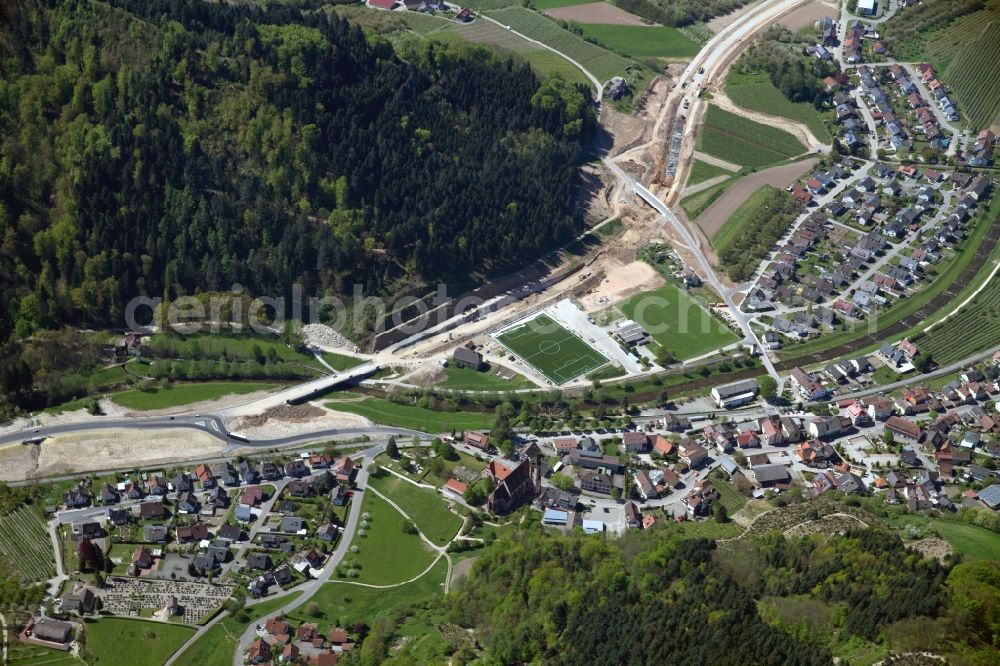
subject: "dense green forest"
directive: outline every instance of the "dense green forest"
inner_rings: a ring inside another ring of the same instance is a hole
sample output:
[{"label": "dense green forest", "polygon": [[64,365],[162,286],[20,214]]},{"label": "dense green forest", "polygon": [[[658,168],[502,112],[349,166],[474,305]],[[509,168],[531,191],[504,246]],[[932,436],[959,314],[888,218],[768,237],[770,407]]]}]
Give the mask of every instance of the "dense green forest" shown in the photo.
[{"label": "dense green forest", "polygon": [[[880,646],[900,652],[928,650],[958,664],[993,664],[1000,625],[1000,567],[994,562],[959,563],[951,558],[939,563],[905,547],[896,534],[873,528],[852,530],[839,535],[786,538],[777,533],[724,545],[705,539],[680,539],[661,529],[628,531],[621,539],[607,540],[580,534],[557,536],[526,527],[497,542],[478,557],[471,575],[440,604],[409,610],[415,619],[409,626],[448,622],[475,630],[476,648],[465,645],[450,653],[450,663],[466,664],[478,654],[482,663],[611,664],[828,664],[837,656]],[[407,663],[405,650],[388,659],[396,628],[408,621],[399,616],[373,631],[346,663]]]},{"label": "dense green forest", "polygon": [[[349,295],[353,284],[362,284],[367,295],[400,293],[440,281],[460,281],[524,263],[582,227],[574,202],[580,183],[578,165],[595,122],[587,92],[555,77],[541,84],[529,68],[476,47],[414,42],[397,55],[389,43],[368,36],[317,3],[223,3],[194,0],[14,0],[0,6],[0,319],[0,341],[59,326],[121,326],[127,299],[139,294],[166,298],[242,285],[249,294],[285,295],[293,282],[303,285],[306,295]],[[15,397],[31,389],[30,368],[19,362],[19,347],[8,341],[0,371],[3,393]]]},{"label": "dense green forest", "polygon": [[714,17],[726,14],[746,4],[749,0],[612,0],[614,4],[625,10],[659,24],[670,26],[685,26],[701,21],[706,21]]},{"label": "dense green forest", "polygon": [[528,68],[480,51],[434,43],[415,46],[401,57],[328,11],[307,12],[277,3],[265,7],[186,0],[152,1],[19,0],[5,4],[0,119],[3,135],[0,175],[4,333],[16,327],[20,336],[57,322],[120,324],[123,300],[139,292],[168,297],[242,283],[250,293],[283,293],[291,281],[301,281],[308,293],[343,292],[355,281],[378,293],[404,279],[439,280],[521,262],[580,227],[572,208],[582,141],[595,122],[584,93],[555,78],[541,85]]}]

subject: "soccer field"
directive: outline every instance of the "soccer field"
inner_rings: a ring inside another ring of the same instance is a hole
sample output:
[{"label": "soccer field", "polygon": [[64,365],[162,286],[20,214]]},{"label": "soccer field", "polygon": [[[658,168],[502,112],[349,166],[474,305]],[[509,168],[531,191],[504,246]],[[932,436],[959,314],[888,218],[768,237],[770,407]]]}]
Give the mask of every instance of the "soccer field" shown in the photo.
[{"label": "soccer field", "polygon": [[560,385],[600,367],[608,362],[608,359],[590,347],[581,339],[557,323],[546,315],[542,314],[535,318],[495,336],[499,342],[555,384]]}]

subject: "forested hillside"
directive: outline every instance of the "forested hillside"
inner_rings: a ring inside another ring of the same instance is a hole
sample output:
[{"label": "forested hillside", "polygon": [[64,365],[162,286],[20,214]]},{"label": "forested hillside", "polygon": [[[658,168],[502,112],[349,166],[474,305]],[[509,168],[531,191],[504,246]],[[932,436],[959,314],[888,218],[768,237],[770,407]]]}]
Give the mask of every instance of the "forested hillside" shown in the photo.
[{"label": "forested hillside", "polygon": [[[137,294],[168,297],[242,284],[250,294],[285,294],[293,282],[303,283],[307,295],[350,294],[350,284],[361,283],[368,294],[396,292],[417,284],[457,280],[524,263],[581,228],[574,204],[581,148],[595,122],[585,91],[554,78],[541,85],[529,68],[468,47],[423,42],[400,54],[313,2],[290,5],[167,0],[11,0],[0,9],[0,340],[62,325],[122,325],[122,309]],[[3,369],[4,382],[23,370]]]},{"label": "forested hillside", "polygon": [[[488,655],[486,663],[618,664],[633,663],[704,664],[830,664],[833,656],[876,642],[899,651],[926,649],[956,658],[954,663],[989,664],[996,650],[996,623],[1000,607],[1000,568],[995,563],[943,564],[906,549],[895,534],[875,529],[854,530],[841,535],[785,539],[777,533],[724,546],[705,539],[675,540],[655,530],[629,532],[621,539],[607,541],[581,535],[564,537],[522,532],[480,556],[469,579],[449,597],[450,621],[475,629],[478,642]],[[977,589],[971,582],[978,577],[983,585]]]}]

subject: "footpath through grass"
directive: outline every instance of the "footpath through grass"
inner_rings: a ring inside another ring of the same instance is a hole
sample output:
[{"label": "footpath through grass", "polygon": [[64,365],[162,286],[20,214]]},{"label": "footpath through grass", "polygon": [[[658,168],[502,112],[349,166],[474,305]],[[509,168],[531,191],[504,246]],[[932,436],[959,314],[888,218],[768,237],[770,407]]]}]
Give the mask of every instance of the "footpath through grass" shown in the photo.
[{"label": "footpath through grass", "polygon": [[739,337],[714,317],[687,293],[670,282],[655,290],[634,295],[618,307],[624,316],[644,326],[656,342],[683,360],[699,356],[738,341]]},{"label": "footpath through grass", "polygon": [[738,106],[750,110],[791,119],[805,124],[819,140],[825,143],[832,141],[833,137],[828,123],[833,121],[831,113],[818,111],[813,104],[805,102],[793,102],[783,95],[780,90],[773,85],[768,75],[763,72],[741,72],[733,68],[726,77],[725,84],[726,95]]},{"label": "footpath through grass", "polygon": [[389,473],[383,471],[379,476],[370,477],[369,484],[388,497],[407,513],[424,535],[438,546],[444,546],[456,535],[462,524],[462,519],[448,509],[443,498],[434,490],[420,488]]},{"label": "footpath through grass", "polygon": [[388,503],[372,493],[365,493],[363,504],[363,517],[355,537],[351,544],[352,551],[356,545],[359,552],[349,552],[339,567],[346,572],[354,568],[358,577],[343,579],[376,585],[390,585],[402,583],[417,576],[426,569],[437,556],[424,543],[417,534],[411,534],[404,531],[405,518]]},{"label": "footpath through grass", "polygon": [[244,382],[208,382],[204,383],[174,385],[168,388],[160,388],[150,391],[133,390],[111,395],[112,400],[123,407],[139,411],[156,410],[208,400],[216,399],[229,395],[241,395],[259,391],[265,391],[277,388],[275,384]]},{"label": "footpath through grass", "polygon": [[173,624],[121,618],[103,618],[96,620],[86,620],[85,625],[87,650],[93,655],[93,663],[97,666],[161,666],[177,648],[190,638],[194,632],[194,628]]},{"label": "footpath through grass", "polygon": [[238,622],[228,615],[210,628],[178,657],[177,664],[196,664],[200,666],[230,666],[240,637],[248,624],[261,620],[269,616],[276,610],[294,601],[302,593],[297,592],[270,600],[245,608],[251,620],[247,623]]},{"label": "footpath through grass", "polygon": [[794,156],[803,154],[808,149],[791,134],[780,129],[759,123],[726,111],[714,105],[710,104],[704,118],[704,125],[697,139],[697,147],[704,152],[733,163],[745,166],[759,167],[783,161]]},{"label": "footpath through grass", "polygon": [[474,430],[492,427],[495,418],[494,414],[482,412],[455,412],[437,411],[413,405],[405,405],[378,398],[367,397],[359,401],[331,401],[324,404],[329,408],[338,411],[357,414],[379,424],[411,429],[431,433],[449,433],[453,430]]},{"label": "footpath through grass", "polygon": [[616,76],[624,76],[631,67],[634,77],[641,68],[637,63],[590,42],[563,28],[553,20],[527,8],[519,6],[488,12],[489,17],[506,26],[510,26],[513,30],[553,48],[579,63],[602,83]]},{"label": "footpath through grass", "polygon": [[417,603],[421,603],[439,598],[443,593],[443,586],[447,570],[447,562],[442,558],[425,575],[410,583],[388,589],[367,588],[333,580],[323,585],[309,601],[316,602],[320,609],[318,616],[311,616],[304,613],[305,604],[288,616],[291,621],[328,623],[341,622],[346,626],[360,622],[373,626],[381,618],[387,617],[394,610]]}]

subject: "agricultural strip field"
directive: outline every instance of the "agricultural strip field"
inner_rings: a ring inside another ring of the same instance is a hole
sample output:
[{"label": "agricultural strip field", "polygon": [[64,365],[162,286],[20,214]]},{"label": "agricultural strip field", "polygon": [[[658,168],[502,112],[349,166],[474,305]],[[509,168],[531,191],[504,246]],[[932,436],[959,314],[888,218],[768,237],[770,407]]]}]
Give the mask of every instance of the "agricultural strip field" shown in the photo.
[{"label": "agricultural strip field", "polygon": [[462,524],[462,518],[450,511],[446,505],[445,500],[434,490],[422,488],[401,479],[387,472],[369,478],[369,484],[377,490],[389,497],[404,510],[426,537],[439,546],[444,546],[457,534]]},{"label": "agricultural strip field", "polygon": [[682,360],[698,356],[739,341],[739,337],[708,312],[687,293],[670,282],[655,290],[635,295],[616,307],[624,316],[637,322],[644,326],[656,342]]},{"label": "agricultural strip field", "polygon": [[494,23],[484,20],[478,20],[468,24],[453,24],[444,30],[433,33],[430,37],[443,41],[450,41],[457,37],[469,42],[490,46],[502,52],[509,52],[517,54],[528,62],[537,73],[545,77],[559,75],[571,82],[591,85],[584,73],[577,67],[561,56],[532,43]]},{"label": "agricultural strip field", "polygon": [[7,666],[72,666],[81,665],[85,663],[72,654],[64,651],[12,641],[9,645]]},{"label": "agricultural strip field", "polygon": [[746,166],[758,167],[781,161],[805,152],[806,148],[791,133],[747,119],[719,108],[710,104],[704,118],[704,125],[698,136],[697,149],[730,162]]},{"label": "agricultural strip field", "polygon": [[711,235],[711,241],[713,246],[718,249],[728,247],[753,218],[757,214],[757,210],[775,189],[765,185],[749,196],[735,213],[725,221],[721,228]]},{"label": "agricultural strip field", "polygon": [[688,216],[692,220],[698,217],[726,192],[726,190],[739,179],[735,177],[731,177],[726,180],[684,198],[679,202],[682,208]]},{"label": "agricultural strip field", "polygon": [[25,506],[20,506],[13,512],[0,518],[0,551],[10,563],[25,582],[40,582],[51,578],[55,573],[51,541],[41,520]]},{"label": "agricultural strip field", "polygon": [[721,175],[732,175],[731,171],[696,159],[692,163],[688,178],[687,185],[691,186]]},{"label": "agricultural strip field", "polygon": [[[550,9],[588,4],[592,4],[595,0],[534,0],[532,4],[539,11],[544,11]],[[484,0],[488,2],[506,2],[506,6],[514,5],[519,3],[508,0]]]},{"label": "agricultural strip field", "polygon": [[584,34],[616,52],[638,59],[647,58],[663,58],[684,59],[693,57],[701,48],[676,28],[661,26],[606,25],[592,24],[578,24]]},{"label": "agricultural strip field", "polygon": [[939,364],[945,365],[1000,344],[1000,281],[994,277],[976,297],[951,318],[937,325],[928,333],[917,338],[921,353],[930,353]]},{"label": "agricultural strip field", "polygon": [[638,67],[632,61],[586,41],[561,27],[553,20],[535,12],[522,7],[514,7],[495,11],[488,12],[489,17],[512,29],[555,49],[578,62],[600,81],[605,82],[616,76],[625,76],[629,67]]},{"label": "agricultural strip field", "polygon": [[995,10],[990,19],[992,29],[983,30],[979,37],[968,41],[956,54],[945,71],[941,75],[942,80],[951,88],[959,103],[959,108],[974,129],[986,129],[1000,120],[1000,40],[1000,10]]},{"label": "agricultural strip field", "polygon": [[490,428],[496,419],[492,413],[479,412],[437,411],[413,405],[401,404],[378,398],[367,397],[359,401],[330,401],[325,403],[326,407],[333,410],[357,414],[380,424],[433,433],[460,430]]},{"label": "agricultural strip field", "polygon": [[726,78],[725,87],[726,95],[737,105],[746,109],[776,116],[788,118],[806,125],[821,142],[828,143],[834,139],[827,121],[833,118],[832,114],[820,112],[811,103],[790,101],[771,82],[766,73],[741,73],[732,68]]},{"label": "agricultural strip field", "polygon": [[593,349],[582,340],[546,315],[542,315],[507,330],[495,337],[503,345],[555,384],[560,385],[605,365],[609,360]]}]

